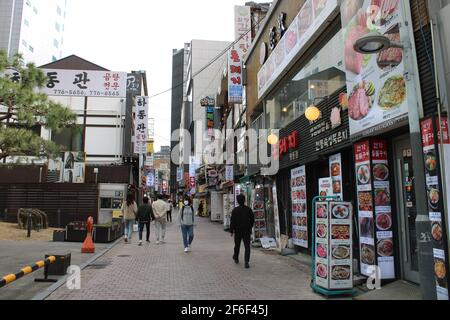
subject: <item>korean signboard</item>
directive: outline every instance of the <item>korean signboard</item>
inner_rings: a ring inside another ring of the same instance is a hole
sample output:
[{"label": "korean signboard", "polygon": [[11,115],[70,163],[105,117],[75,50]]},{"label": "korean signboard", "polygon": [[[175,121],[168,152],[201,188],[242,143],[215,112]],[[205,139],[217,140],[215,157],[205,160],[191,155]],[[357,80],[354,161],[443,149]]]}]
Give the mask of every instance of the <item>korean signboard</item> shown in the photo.
[{"label": "korean signboard", "polygon": [[234,168],[231,164],[231,166],[226,166],[225,180],[228,181],[234,181]]},{"label": "korean signboard", "polygon": [[243,67],[242,58],[239,53],[237,49],[231,49],[229,53],[229,61],[228,66],[229,64],[228,77],[228,99],[229,103],[242,104],[243,88]]},{"label": "korean signboard", "polygon": [[127,93],[139,95],[141,92],[141,82],[142,78],[140,74],[136,74],[132,73],[127,75]]},{"label": "korean signboard", "polygon": [[238,40],[236,44],[237,49],[241,57],[244,58],[247,54],[252,42],[251,35],[251,8],[248,6],[235,6],[235,39]]},{"label": "korean signboard", "polygon": [[135,141],[134,139],[135,153],[138,154],[147,154],[148,126],[148,97],[139,96],[135,98],[135,128],[134,135]]},{"label": "korean signboard", "polygon": [[177,168],[177,182],[181,182],[183,179],[183,173],[182,168]]},{"label": "korean signboard", "polygon": [[379,53],[363,55],[353,50],[355,41],[371,32],[376,31],[387,37],[392,41],[400,42],[401,38],[400,24],[402,24],[401,1],[384,1],[382,7],[374,6],[372,0],[356,1],[346,0],[342,2],[341,9],[345,54],[345,64],[349,109],[350,132],[352,136],[372,130],[391,122],[396,122],[406,119],[408,113],[407,90],[404,63],[404,53],[402,48],[390,48]]},{"label": "korean signboard", "polygon": [[[429,217],[431,224],[431,238],[433,249],[433,267],[435,278],[436,293],[438,300],[449,300],[448,287],[448,282],[449,278],[448,269],[448,263],[445,244],[447,239],[444,209],[444,196],[442,192],[442,184],[438,143],[440,143],[439,137],[437,131],[439,120],[432,118],[428,118],[421,121],[422,144],[424,156],[424,165],[426,177],[426,187],[428,199],[428,205]],[[448,129],[448,122],[445,116],[441,124],[443,144],[447,146],[449,142]]]},{"label": "korean signboard", "polygon": [[307,206],[306,183],[306,169],[305,165],[300,167],[292,170],[291,173],[291,189],[292,211],[292,220],[293,243],[304,248],[308,248],[308,225]]},{"label": "korean signboard", "polygon": [[361,263],[361,274],[369,277],[374,274],[376,266],[380,267],[381,279],[395,279],[395,264],[394,245],[393,222],[390,182],[389,183],[390,171],[388,160],[388,146],[385,140],[376,139],[359,143],[354,146],[354,153],[356,168],[356,175],[358,203]]},{"label": "korean signboard", "polygon": [[283,71],[293,62],[294,58],[304,52],[317,33],[321,32],[321,28],[328,19],[335,14],[338,8],[338,0],[309,0],[304,3],[302,8],[272,52],[272,53],[258,73],[257,77],[258,87],[258,99],[262,98],[263,96],[282,75]]},{"label": "korean signboard", "polygon": [[65,96],[88,97],[98,97],[121,98],[125,98],[127,91],[127,84],[128,78],[127,73],[122,72],[102,71],[80,70],[46,69],[41,69],[47,77],[47,82],[40,91],[50,96]]}]

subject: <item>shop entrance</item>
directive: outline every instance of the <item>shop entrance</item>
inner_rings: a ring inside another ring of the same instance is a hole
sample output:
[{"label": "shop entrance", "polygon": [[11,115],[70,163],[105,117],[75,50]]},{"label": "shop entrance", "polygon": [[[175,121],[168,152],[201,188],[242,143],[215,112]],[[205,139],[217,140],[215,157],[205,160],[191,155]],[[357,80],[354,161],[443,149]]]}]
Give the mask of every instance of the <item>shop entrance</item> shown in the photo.
[{"label": "shop entrance", "polygon": [[416,224],[417,210],[416,206],[413,163],[410,140],[407,136],[394,141],[394,146],[396,167],[396,185],[398,197],[397,211],[398,215],[399,232],[402,275],[402,279],[416,283],[420,282],[419,278],[418,255],[418,246],[416,238]]}]

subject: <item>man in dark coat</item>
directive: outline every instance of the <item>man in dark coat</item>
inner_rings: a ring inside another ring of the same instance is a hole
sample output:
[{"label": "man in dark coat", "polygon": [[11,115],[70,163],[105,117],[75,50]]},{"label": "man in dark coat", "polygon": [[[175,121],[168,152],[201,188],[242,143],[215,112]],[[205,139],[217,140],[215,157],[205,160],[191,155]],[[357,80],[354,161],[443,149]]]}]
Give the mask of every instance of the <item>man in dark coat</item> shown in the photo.
[{"label": "man in dark coat", "polygon": [[239,256],[241,241],[245,242],[244,243],[245,249],[245,268],[249,269],[250,253],[250,247],[251,235],[254,224],[254,213],[249,207],[245,206],[245,195],[237,195],[237,201],[239,206],[235,208],[232,212],[230,228],[231,236],[235,236],[235,246],[233,259],[237,265],[239,262]]},{"label": "man in dark coat", "polygon": [[139,246],[143,245],[142,244],[142,239],[144,227],[145,225],[147,234],[146,235],[146,240],[149,244],[150,242],[150,225],[151,221],[153,221],[155,217],[154,216],[152,208],[149,204],[149,199],[150,198],[146,197],[143,199],[143,203],[138,209],[138,211],[136,217],[137,220],[139,225]]}]

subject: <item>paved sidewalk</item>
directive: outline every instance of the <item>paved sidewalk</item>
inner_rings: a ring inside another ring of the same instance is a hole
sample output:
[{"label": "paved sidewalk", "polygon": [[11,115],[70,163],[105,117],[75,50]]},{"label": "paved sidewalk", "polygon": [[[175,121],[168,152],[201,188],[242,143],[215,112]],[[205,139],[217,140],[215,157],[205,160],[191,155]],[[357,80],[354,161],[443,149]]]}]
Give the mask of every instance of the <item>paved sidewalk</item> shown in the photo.
[{"label": "paved sidewalk", "polygon": [[[119,244],[89,267],[82,271],[81,290],[71,291],[63,286],[49,296],[50,300],[64,299],[75,300],[232,300],[314,300],[322,298],[310,290],[310,276],[308,268],[295,260],[272,253],[268,253],[252,249],[251,268],[246,270],[241,262],[238,266],[232,261],[233,242],[229,234],[223,231],[223,227],[206,219],[199,219],[199,224],[195,231],[193,251],[187,254],[183,252],[181,233],[175,223],[169,224],[165,244],[156,245],[154,225],[152,225],[151,245],[146,243],[141,247],[137,247],[137,234],[134,234],[132,244]],[[240,259],[243,260],[243,246]],[[176,222],[177,214],[173,214]]]}]

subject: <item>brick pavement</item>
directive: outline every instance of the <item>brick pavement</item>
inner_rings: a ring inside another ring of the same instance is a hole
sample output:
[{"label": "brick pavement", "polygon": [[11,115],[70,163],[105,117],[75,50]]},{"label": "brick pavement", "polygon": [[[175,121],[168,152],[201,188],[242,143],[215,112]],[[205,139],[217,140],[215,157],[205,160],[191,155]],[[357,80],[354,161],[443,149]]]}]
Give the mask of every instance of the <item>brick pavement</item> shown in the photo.
[{"label": "brick pavement", "polygon": [[[251,269],[245,269],[242,263],[237,265],[232,261],[233,242],[229,234],[223,231],[223,227],[206,219],[200,219],[196,229],[192,252],[184,254],[181,238],[181,233],[175,223],[168,225],[166,244],[156,246],[154,225],[152,225],[151,245],[146,243],[141,247],[137,247],[137,234],[133,235],[132,244],[119,244],[89,267],[82,271],[81,290],[70,291],[64,285],[56,291],[47,299],[90,300],[206,300],[314,300],[322,298],[310,290],[310,273],[306,266],[292,259],[275,254],[252,249]],[[243,245],[241,251],[241,260],[243,260]]]}]

